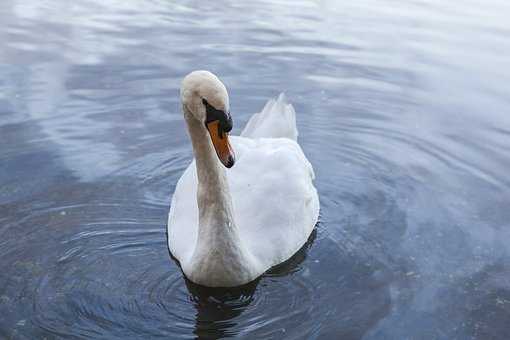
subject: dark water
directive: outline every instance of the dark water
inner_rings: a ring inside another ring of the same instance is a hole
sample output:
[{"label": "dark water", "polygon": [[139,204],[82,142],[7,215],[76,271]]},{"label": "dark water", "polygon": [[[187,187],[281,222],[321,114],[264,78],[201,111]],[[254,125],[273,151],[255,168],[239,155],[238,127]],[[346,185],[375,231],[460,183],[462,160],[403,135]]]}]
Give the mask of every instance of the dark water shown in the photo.
[{"label": "dark water", "polygon": [[[228,337],[284,339],[510,339],[510,3],[505,0],[409,1],[397,0],[259,2],[151,1],[41,1],[1,0],[0,15],[0,339],[65,338],[96,339]],[[321,201],[321,220],[307,245],[294,258],[245,288],[226,290],[205,289],[187,282],[166,247],[166,217],[175,183],[191,159],[191,149],[180,110],[178,91],[180,79],[193,69],[208,69],[220,75],[229,89],[236,133],[240,131],[252,113],[261,109],[267,99],[284,90],[296,109],[301,145],[315,168]]]}]

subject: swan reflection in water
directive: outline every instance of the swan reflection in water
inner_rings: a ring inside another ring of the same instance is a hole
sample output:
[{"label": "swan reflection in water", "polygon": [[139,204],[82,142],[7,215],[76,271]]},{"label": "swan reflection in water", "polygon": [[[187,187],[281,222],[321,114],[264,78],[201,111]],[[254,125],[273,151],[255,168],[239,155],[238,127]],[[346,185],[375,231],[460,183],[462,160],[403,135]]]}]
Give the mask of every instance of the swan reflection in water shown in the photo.
[{"label": "swan reflection in water", "polygon": [[215,288],[203,286],[194,283],[184,277],[186,286],[190,294],[190,299],[196,309],[195,326],[194,334],[200,339],[216,339],[230,336],[234,336],[238,333],[234,329],[237,324],[236,318],[249,308],[252,303],[257,300],[256,291],[259,284],[267,278],[276,277],[282,277],[296,272],[300,270],[300,266],[307,256],[307,252],[311,247],[316,237],[317,229],[314,229],[307,241],[299,251],[286,261],[270,269],[266,274],[247,284],[238,287],[224,288]]}]

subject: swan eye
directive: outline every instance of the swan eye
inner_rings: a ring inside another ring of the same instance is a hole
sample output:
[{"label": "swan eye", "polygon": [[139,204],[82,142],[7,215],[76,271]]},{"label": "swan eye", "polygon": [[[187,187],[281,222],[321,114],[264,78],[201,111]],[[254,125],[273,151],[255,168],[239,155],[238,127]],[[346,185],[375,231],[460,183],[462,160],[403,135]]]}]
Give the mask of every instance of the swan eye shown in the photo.
[{"label": "swan eye", "polygon": [[208,103],[206,99],[201,99],[206,108],[206,114],[207,114],[205,123],[206,125],[211,122],[215,121],[219,121],[218,128],[220,137],[222,137],[223,133],[227,133],[231,131],[233,126],[232,116],[231,118],[230,112],[226,112],[222,110],[218,110]]}]

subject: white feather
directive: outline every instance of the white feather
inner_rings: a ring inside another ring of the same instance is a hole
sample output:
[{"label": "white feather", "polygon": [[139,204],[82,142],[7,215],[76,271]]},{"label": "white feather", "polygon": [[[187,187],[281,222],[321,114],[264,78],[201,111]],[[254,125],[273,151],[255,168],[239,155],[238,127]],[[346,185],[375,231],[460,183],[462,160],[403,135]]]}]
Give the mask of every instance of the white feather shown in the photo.
[{"label": "white feather", "polygon": [[274,138],[285,137],[297,141],[298,133],[296,122],[295,111],[292,105],[288,103],[285,94],[281,93],[277,99],[270,99],[266,104],[261,112],[253,115],[248,122],[241,134],[241,136],[249,138]]}]

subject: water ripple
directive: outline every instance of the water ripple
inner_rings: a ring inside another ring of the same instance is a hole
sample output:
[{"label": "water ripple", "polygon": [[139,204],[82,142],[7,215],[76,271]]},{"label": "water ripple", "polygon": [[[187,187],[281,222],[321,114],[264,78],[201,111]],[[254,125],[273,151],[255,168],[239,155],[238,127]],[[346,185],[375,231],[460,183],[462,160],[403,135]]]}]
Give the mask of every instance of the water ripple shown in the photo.
[{"label": "water ripple", "polygon": [[[0,12],[2,49],[0,57],[0,294],[0,338],[214,338],[329,339],[480,338],[508,339],[509,267],[510,252],[509,214],[510,120],[508,116],[508,1],[491,0],[483,6],[471,0],[448,3],[441,1],[314,1],[205,2],[151,0],[147,2],[80,0],[75,2],[6,0]],[[321,202],[320,222],[306,246],[292,258],[249,285],[235,289],[208,289],[189,282],[167,252],[166,221],[171,194],[181,174],[193,157],[179,102],[180,79],[190,70],[207,68],[219,74],[229,88],[235,132],[271,97],[284,90],[296,109],[301,144],[315,169]]]}]

